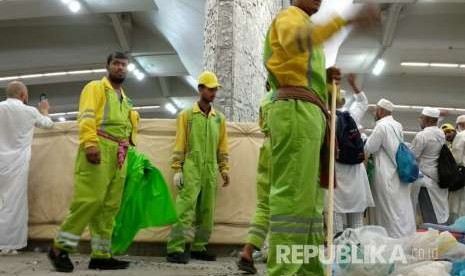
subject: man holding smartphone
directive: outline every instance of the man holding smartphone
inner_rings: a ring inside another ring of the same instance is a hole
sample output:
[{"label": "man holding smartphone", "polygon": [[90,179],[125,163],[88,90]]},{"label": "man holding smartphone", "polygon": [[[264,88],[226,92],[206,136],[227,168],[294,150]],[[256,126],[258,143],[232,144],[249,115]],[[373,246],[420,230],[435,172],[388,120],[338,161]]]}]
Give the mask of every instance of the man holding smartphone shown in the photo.
[{"label": "man holding smartphone", "polygon": [[53,122],[48,116],[49,104],[45,99],[39,103],[39,110],[27,105],[28,101],[28,88],[21,82],[15,81],[8,84],[6,90],[7,101],[0,102],[0,215],[0,255],[18,254],[16,250],[26,247],[27,243],[28,223],[28,211],[27,190],[29,166],[29,162],[31,157],[31,146],[33,137],[34,127],[45,128],[49,128],[53,126]]}]

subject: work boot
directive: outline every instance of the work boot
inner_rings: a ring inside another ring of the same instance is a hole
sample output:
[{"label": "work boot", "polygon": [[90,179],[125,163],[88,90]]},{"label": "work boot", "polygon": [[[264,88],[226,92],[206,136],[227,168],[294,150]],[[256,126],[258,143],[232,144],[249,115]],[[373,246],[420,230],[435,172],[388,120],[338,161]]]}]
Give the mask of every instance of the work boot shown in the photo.
[{"label": "work boot", "polygon": [[74,266],[69,257],[69,256],[68,252],[61,250],[56,249],[52,247],[49,251],[48,253],[48,257],[56,271],[59,272],[64,272],[69,273],[73,271],[74,270]]},{"label": "work boot", "polygon": [[114,270],[127,269],[129,266],[129,262],[127,261],[118,260],[113,258],[103,259],[99,259],[91,258],[88,268],[90,269],[99,270]]},{"label": "work boot", "polygon": [[238,267],[238,269],[249,274],[255,274],[257,273],[257,269],[255,268],[254,263],[253,254],[255,250],[254,246],[250,244],[245,244],[242,250],[239,254],[239,258],[236,263]]},{"label": "work boot", "polygon": [[216,255],[208,252],[205,250],[203,251],[191,251],[191,258],[194,259],[205,261],[216,261]]},{"label": "work boot", "polygon": [[169,253],[167,256],[167,262],[181,264],[187,264],[189,261],[189,256],[187,253],[183,252],[176,252],[172,253]]}]

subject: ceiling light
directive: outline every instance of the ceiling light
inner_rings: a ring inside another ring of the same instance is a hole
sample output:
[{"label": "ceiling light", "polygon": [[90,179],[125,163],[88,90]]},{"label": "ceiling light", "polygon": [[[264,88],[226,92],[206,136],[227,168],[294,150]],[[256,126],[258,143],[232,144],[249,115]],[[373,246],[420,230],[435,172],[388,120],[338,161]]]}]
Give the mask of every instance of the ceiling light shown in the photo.
[{"label": "ceiling light", "polygon": [[138,69],[135,69],[133,72],[134,76],[135,74],[136,79],[138,79],[140,81],[144,79],[145,78],[145,74]]},{"label": "ceiling light", "polygon": [[459,64],[443,63],[431,63],[430,66],[433,67],[442,67],[455,68],[459,67]]},{"label": "ceiling light", "polygon": [[0,81],[4,81],[11,80],[19,79],[19,76],[11,76],[7,77],[2,77],[1,76]]},{"label": "ceiling light", "polygon": [[95,69],[91,70],[93,73],[105,73],[108,71],[105,69]]},{"label": "ceiling light", "polygon": [[68,3],[68,8],[69,8],[71,12],[76,13],[81,9],[81,4],[77,1],[72,1]]},{"label": "ceiling light", "polygon": [[465,64],[461,64],[463,65],[460,65],[460,68],[465,68]]},{"label": "ceiling light", "polygon": [[146,106],[134,107],[135,110],[144,110],[153,109],[157,109],[161,107],[157,105],[153,106]]},{"label": "ceiling light", "polygon": [[133,63],[129,63],[127,67],[128,71],[131,72],[135,70],[136,68],[135,64]]},{"label": "ceiling light", "polygon": [[402,61],[401,66],[414,67],[427,67],[431,64],[428,63],[416,62],[403,62]]},{"label": "ceiling light", "polygon": [[177,109],[173,104],[169,103],[168,102],[165,106],[165,107],[170,113],[174,115],[175,114],[177,113]]},{"label": "ceiling light", "polygon": [[[416,111],[420,111],[427,107],[427,106],[407,105],[395,105],[395,109],[398,110]],[[453,113],[465,113],[465,109],[458,108],[440,107],[434,107],[432,108],[436,108],[442,111],[447,111]],[[376,104],[370,104],[369,107],[376,107]]]},{"label": "ceiling light", "polygon": [[60,76],[65,75],[68,73],[66,72],[54,72],[50,73],[44,73],[43,76],[46,77]]},{"label": "ceiling light", "polygon": [[65,120],[67,119],[63,116],[62,116],[58,118],[58,121],[63,122],[67,121]]},{"label": "ceiling light", "polygon": [[140,74],[136,76],[137,80],[141,81],[145,78],[145,74]]},{"label": "ceiling light", "polygon": [[49,114],[49,116],[63,116],[67,114],[64,112],[60,112],[62,113],[57,113]]},{"label": "ceiling light", "polygon": [[[94,73],[102,73],[106,72],[106,69],[104,69],[98,68],[100,69],[85,70],[67,71],[69,72],[62,71],[64,72],[55,72],[45,73],[29,74],[25,75],[13,76],[0,77],[0,82],[5,81],[20,79],[27,79],[45,77],[57,77],[67,75],[89,74]],[[140,74],[144,74],[141,71]]]},{"label": "ceiling light", "polygon": [[69,71],[68,73],[72,75],[81,74],[89,74],[94,72],[91,70],[79,70],[77,71]]},{"label": "ceiling light", "polygon": [[373,74],[377,76],[380,75],[383,70],[385,66],[385,61],[381,59],[379,59],[376,64],[372,71]]},{"label": "ceiling light", "polygon": [[43,77],[43,74],[31,74],[27,75],[22,75],[18,77],[22,79],[36,78]]}]

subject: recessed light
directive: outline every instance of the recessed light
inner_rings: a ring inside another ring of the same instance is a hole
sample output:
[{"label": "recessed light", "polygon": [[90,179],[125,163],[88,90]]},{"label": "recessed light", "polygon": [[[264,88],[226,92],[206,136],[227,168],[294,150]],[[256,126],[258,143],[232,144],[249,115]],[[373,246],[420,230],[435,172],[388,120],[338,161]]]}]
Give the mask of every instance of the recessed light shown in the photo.
[{"label": "recessed light", "polygon": [[430,66],[433,67],[442,67],[451,68],[455,68],[459,67],[459,64],[445,63],[431,63]]},{"label": "recessed light", "polygon": [[402,61],[401,66],[414,67],[427,67],[431,64],[428,63],[416,62],[403,62]]},{"label": "recessed light", "polygon": [[71,12],[76,13],[81,9],[81,4],[77,1],[72,1],[68,3],[68,8],[69,8]]},{"label": "recessed light", "polygon": [[372,71],[373,74],[376,75],[380,75],[383,70],[385,66],[385,61],[381,59],[379,59],[376,64]]}]

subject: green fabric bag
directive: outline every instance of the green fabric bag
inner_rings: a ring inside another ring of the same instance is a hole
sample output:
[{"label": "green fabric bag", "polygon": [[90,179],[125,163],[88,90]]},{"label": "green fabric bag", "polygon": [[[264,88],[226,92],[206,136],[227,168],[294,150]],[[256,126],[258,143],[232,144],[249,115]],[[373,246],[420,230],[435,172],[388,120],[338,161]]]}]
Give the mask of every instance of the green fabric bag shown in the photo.
[{"label": "green fabric bag", "polygon": [[126,181],[119,212],[115,219],[115,226],[113,231],[112,244],[112,253],[117,255],[125,253],[131,244],[138,231],[143,228],[164,226],[172,224],[177,221],[177,216],[171,193],[168,186],[161,173],[150,161],[146,156],[136,151],[132,146],[128,151],[127,158],[128,163]]},{"label": "green fabric bag", "polygon": [[375,169],[374,160],[374,158],[371,154],[367,161],[367,164],[366,169],[368,178],[370,185],[373,185]]}]

